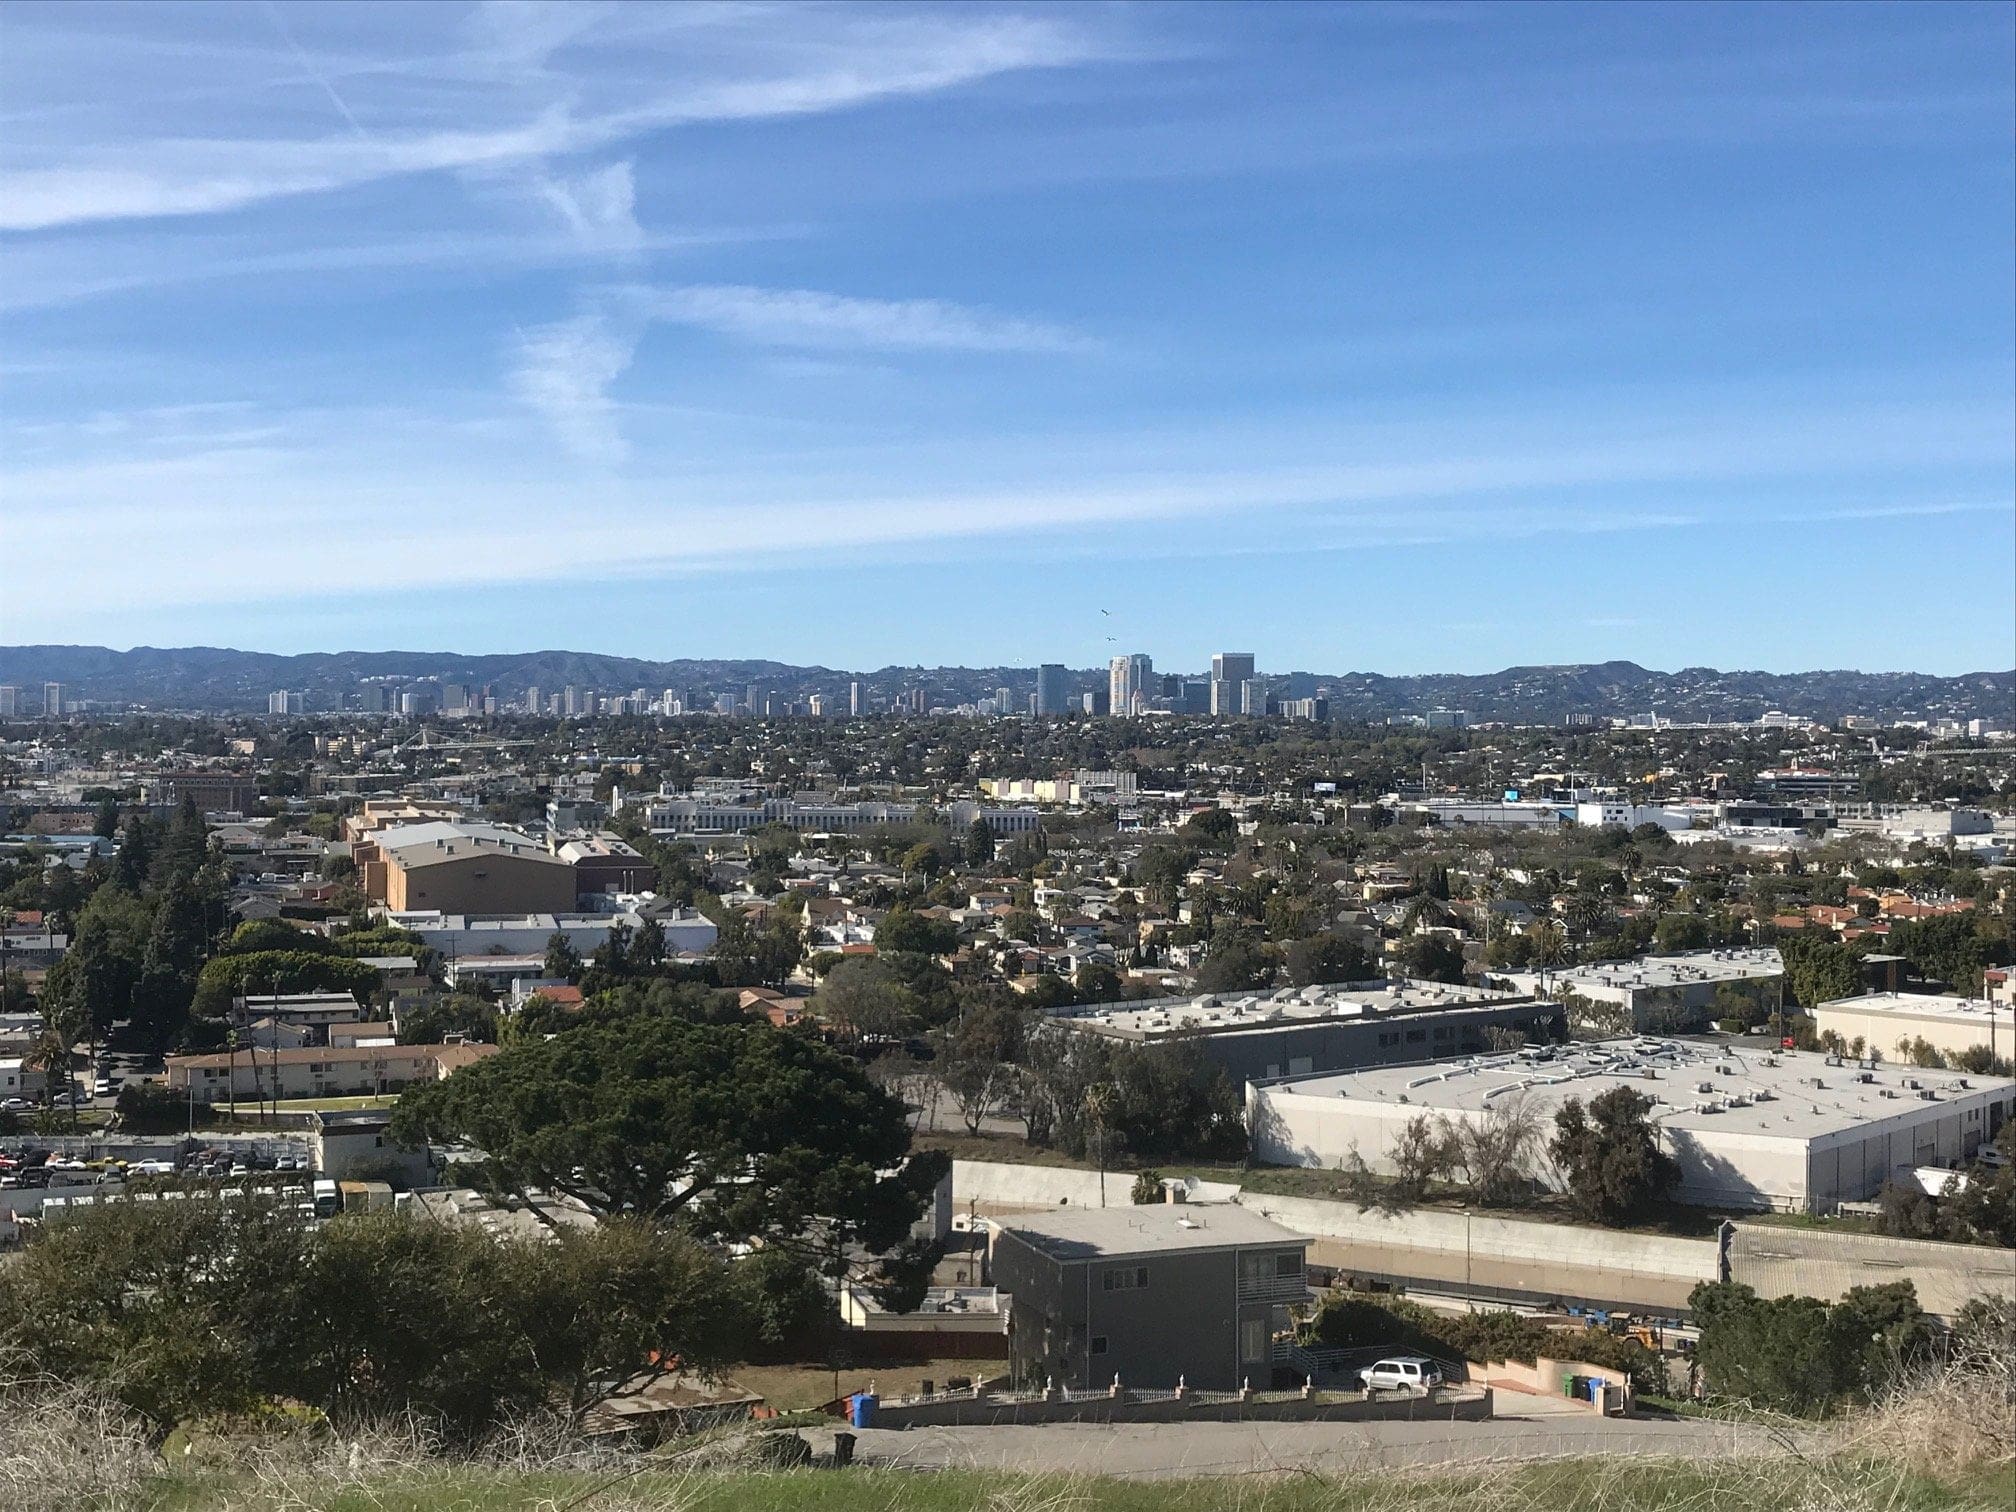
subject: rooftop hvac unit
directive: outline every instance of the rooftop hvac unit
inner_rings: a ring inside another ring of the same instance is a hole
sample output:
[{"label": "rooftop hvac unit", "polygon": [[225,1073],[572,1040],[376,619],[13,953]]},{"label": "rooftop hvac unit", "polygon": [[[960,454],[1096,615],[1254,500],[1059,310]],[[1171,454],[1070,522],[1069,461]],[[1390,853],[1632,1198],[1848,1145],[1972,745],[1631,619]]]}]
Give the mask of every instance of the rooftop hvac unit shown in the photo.
[{"label": "rooftop hvac unit", "polygon": [[1695,1089],[1697,1093],[1706,1094],[1714,1092],[1714,1087],[1712,1083],[1703,1081],[1697,1084]]},{"label": "rooftop hvac unit", "polygon": [[1727,1076],[1732,1076],[1736,1074],[1737,1069],[1734,1065],[1723,1063],[1716,1066],[1716,1073]]},{"label": "rooftop hvac unit", "polygon": [[1939,1100],[1937,1091],[1930,1089],[1921,1089],[1916,1094],[1919,1100],[1934,1102]]},{"label": "rooftop hvac unit", "polygon": [[1817,1076],[1803,1079],[1804,1083],[1816,1088],[1825,1088],[1825,1083],[1824,1078]]},{"label": "rooftop hvac unit", "polygon": [[1899,1095],[1897,1090],[1892,1088],[1883,1088],[1880,1092],[1880,1096],[1887,1099],[1894,1099]]},{"label": "rooftop hvac unit", "polygon": [[1825,1064],[1830,1067],[1838,1067],[1844,1064],[1842,1056],[1830,1054],[1826,1059]]},{"label": "rooftop hvac unit", "polygon": [[1855,1080],[1859,1083],[1868,1084],[1874,1082],[1875,1078],[1873,1073],[1868,1071],[1863,1071],[1856,1074]]},{"label": "rooftop hvac unit", "polygon": [[1768,1089],[1758,1088],[1751,1094],[1753,1101],[1761,1102],[1775,1099],[1775,1094]]},{"label": "rooftop hvac unit", "polygon": [[1905,1089],[1914,1091],[1922,1089],[1922,1084],[1920,1080],[1916,1078],[1907,1078],[1902,1082]]}]

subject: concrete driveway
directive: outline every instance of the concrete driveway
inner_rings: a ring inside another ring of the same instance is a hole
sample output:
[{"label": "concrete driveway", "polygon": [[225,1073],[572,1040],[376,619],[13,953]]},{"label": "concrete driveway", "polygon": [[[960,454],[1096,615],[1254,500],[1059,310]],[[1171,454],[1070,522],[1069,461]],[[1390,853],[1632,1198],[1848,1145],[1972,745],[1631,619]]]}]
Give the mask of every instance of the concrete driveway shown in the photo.
[{"label": "concrete driveway", "polygon": [[[1380,1468],[1450,1466],[1593,1455],[1723,1458],[1784,1453],[1780,1443],[1756,1427],[1681,1418],[1605,1419],[1589,1413],[1556,1410],[1551,1399],[1500,1394],[1501,1417],[1485,1423],[1387,1421],[1360,1423],[1207,1422],[1183,1424],[1069,1424],[868,1430],[857,1432],[856,1461],[909,1468],[975,1468],[1049,1474],[1093,1474],[1133,1478],[1172,1478],[1275,1470],[1332,1473]],[[815,1447],[831,1447],[823,1433]]]}]

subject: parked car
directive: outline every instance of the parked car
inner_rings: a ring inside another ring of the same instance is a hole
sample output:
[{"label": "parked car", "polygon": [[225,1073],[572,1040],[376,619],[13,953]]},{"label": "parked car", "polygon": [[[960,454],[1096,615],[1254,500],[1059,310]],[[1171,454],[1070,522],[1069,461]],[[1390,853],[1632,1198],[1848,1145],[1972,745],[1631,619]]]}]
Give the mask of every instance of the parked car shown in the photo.
[{"label": "parked car", "polygon": [[1436,1362],[1424,1356],[1410,1355],[1383,1359],[1360,1371],[1360,1380],[1366,1392],[1407,1388],[1424,1391],[1443,1384],[1443,1372]]}]

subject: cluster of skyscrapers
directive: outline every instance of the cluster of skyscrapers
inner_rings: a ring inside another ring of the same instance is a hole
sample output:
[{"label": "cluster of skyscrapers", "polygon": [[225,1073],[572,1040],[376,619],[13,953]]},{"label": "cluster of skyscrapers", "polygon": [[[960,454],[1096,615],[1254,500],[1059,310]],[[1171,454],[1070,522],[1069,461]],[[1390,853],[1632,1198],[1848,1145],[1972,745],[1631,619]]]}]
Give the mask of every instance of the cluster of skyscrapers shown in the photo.
[{"label": "cluster of skyscrapers", "polygon": [[[1113,657],[1109,663],[1108,685],[1103,702],[1094,695],[1086,695],[1083,711],[1125,716],[1156,712],[1223,715],[1263,714],[1273,712],[1267,686],[1257,676],[1255,655],[1245,652],[1224,652],[1213,655],[1209,678],[1193,679],[1174,674],[1155,675],[1151,656],[1141,652]],[[1065,706],[1045,707],[1043,678],[1039,672],[1037,713],[1067,712]],[[1063,668],[1045,668],[1041,671],[1063,673]]]},{"label": "cluster of skyscrapers", "polygon": [[[46,717],[59,717],[72,710],[65,684],[53,681],[42,684],[41,713]],[[31,713],[31,706],[24,694],[24,689],[17,685],[0,685],[0,718],[24,717]],[[27,692],[32,696],[32,688]]]}]

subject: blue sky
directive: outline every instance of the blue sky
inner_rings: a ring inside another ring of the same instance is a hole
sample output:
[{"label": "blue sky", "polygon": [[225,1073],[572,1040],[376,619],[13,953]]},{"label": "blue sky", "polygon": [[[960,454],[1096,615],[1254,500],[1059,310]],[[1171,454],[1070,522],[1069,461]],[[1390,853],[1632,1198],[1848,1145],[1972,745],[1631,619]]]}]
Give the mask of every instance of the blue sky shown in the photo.
[{"label": "blue sky", "polygon": [[1627,657],[1654,666],[1967,670],[2016,664],[2015,10],[2003,5],[1475,6],[1424,4],[948,7],[517,4],[8,5],[0,29],[0,640],[334,648],[570,649],[828,663],[1092,664],[1125,649],[1193,670],[1225,646],[1256,651],[1263,669],[1427,671]]}]

